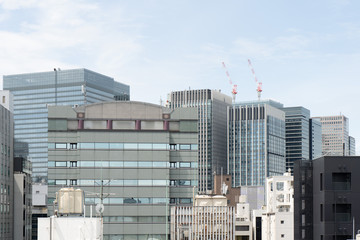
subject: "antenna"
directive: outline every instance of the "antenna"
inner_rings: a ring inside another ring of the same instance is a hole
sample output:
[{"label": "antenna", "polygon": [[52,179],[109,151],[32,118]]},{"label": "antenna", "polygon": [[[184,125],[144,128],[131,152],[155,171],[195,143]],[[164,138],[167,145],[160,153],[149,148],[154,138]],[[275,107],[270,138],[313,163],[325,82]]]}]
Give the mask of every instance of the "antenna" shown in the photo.
[{"label": "antenna", "polygon": [[225,72],[229,80],[230,85],[232,85],[232,93],[231,91],[233,98],[233,103],[235,103],[236,96],[237,92],[237,85],[235,84],[233,84],[232,79],[231,81],[230,75],[228,71],[224,62],[222,62],[223,67],[225,70]]},{"label": "antenna", "polygon": [[248,61],[249,67],[254,77],[255,81],[257,84],[257,88],[256,90],[258,94],[258,99],[260,102],[261,97],[262,87],[262,82],[260,82],[258,81],[256,76],[255,73],[254,69],[251,63],[250,59],[248,59]]}]

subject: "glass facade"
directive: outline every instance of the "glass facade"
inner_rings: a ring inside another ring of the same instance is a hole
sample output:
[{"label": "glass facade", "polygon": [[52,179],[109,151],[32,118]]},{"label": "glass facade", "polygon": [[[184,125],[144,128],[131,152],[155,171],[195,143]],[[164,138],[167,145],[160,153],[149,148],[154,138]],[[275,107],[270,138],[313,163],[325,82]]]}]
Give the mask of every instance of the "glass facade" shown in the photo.
[{"label": "glass facade", "polygon": [[283,109],[285,113],[286,129],[286,169],[291,169],[293,172],[294,162],[297,160],[309,160],[310,156],[310,135],[309,127],[310,111],[303,107],[288,107]]},{"label": "glass facade", "polygon": [[267,176],[282,175],[285,171],[285,116],[284,112],[273,105],[277,106],[280,104],[269,100],[270,101],[240,103],[228,108],[228,165],[229,173],[232,175],[233,187],[244,186],[261,186],[265,184],[265,180]]},{"label": "glass facade", "polygon": [[129,86],[114,81],[114,79],[86,69],[62,70],[54,70],[55,71],[47,72],[12,75],[3,76],[3,89],[10,90],[14,96],[13,98],[14,108],[14,139],[15,137],[14,155],[28,158],[33,164],[33,181],[38,182],[47,181],[47,171],[48,151],[47,140],[48,122],[47,118],[48,112],[47,105],[79,105],[99,102],[103,101],[122,100],[129,100]]}]

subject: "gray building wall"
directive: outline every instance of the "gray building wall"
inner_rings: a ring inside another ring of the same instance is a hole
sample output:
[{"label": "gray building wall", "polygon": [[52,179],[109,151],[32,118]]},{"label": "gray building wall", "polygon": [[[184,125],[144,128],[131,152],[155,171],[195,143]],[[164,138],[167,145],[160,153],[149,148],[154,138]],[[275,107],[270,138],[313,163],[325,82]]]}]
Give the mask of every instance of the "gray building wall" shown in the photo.
[{"label": "gray building wall", "polygon": [[102,200],[105,206],[104,217],[104,239],[145,239],[149,238],[166,239],[166,235],[170,233],[168,221],[170,206],[179,205],[191,205],[192,201],[193,191],[197,191],[197,158],[198,152],[197,109],[193,108],[171,110],[157,105],[138,102],[112,102],[108,103],[93,104],[75,108],[67,107],[49,107],[49,213],[53,214],[52,203],[56,192],[63,186],[70,186],[83,189],[87,193],[85,199],[88,213],[90,206],[101,202],[99,196],[102,179],[104,186],[104,193],[112,193]]},{"label": "gray building wall", "polygon": [[47,119],[47,105],[78,105],[103,101],[112,101],[114,98],[122,100],[129,100],[129,86],[114,81],[114,79],[86,69],[60,70],[53,69],[55,71],[45,72],[9,75],[3,77],[3,89],[11,91],[13,95],[15,128],[15,156],[27,157],[33,164],[33,182],[42,182],[47,180]]},{"label": "gray building wall", "polygon": [[168,99],[168,104],[171,109],[182,108],[197,108],[199,116],[198,129],[198,142],[199,148],[198,152],[199,176],[199,191],[203,193],[213,189],[213,178],[214,174],[227,173],[227,165],[226,161],[227,157],[226,142],[227,127],[226,118],[227,107],[231,106],[232,98],[216,90],[205,89],[193,90],[175,91],[170,93]]},{"label": "gray building wall", "polygon": [[[13,239],[13,207],[14,209],[13,200],[13,163],[12,165],[13,157],[13,113],[9,110],[11,105],[4,105],[7,107],[2,106],[3,99],[1,99],[0,108],[0,142],[1,146],[0,153],[1,168],[0,175],[0,195],[1,199],[0,206],[0,239],[8,240]],[[7,102],[7,99],[4,100]]]}]

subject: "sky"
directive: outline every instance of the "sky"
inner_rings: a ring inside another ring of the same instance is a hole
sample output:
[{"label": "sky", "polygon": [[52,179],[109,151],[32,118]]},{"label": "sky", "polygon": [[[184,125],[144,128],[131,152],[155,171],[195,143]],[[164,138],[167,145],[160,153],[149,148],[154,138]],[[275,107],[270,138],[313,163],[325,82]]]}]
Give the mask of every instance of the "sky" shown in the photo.
[{"label": "sky", "polygon": [[350,134],[356,138],[357,151],[360,155],[360,111],[359,106],[360,94],[358,94],[360,70],[360,1],[340,0],[297,1],[279,0],[270,1],[232,0],[219,1],[211,0],[109,0],[105,1],[79,0],[0,0],[0,75],[34,72],[51,71],[54,67],[63,69],[86,68],[112,77],[117,81],[130,85],[131,99],[159,104],[161,99],[165,102],[168,93],[175,90],[196,89],[221,89],[222,93],[231,94],[231,87],[221,63],[225,62],[232,81],[238,85],[237,102],[257,99],[256,85],[247,60],[251,60],[258,80],[262,82],[263,89],[262,98],[279,101],[287,107],[294,106],[303,106],[310,109],[312,116],[344,115],[350,119]]}]

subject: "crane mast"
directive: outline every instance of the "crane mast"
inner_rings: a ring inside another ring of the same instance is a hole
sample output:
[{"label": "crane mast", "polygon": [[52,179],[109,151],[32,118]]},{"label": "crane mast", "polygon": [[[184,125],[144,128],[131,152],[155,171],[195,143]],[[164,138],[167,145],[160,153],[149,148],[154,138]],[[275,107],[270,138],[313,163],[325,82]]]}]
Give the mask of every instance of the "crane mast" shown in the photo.
[{"label": "crane mast", "polygon": [[233,99],[233,103],[235,103],[236,96],[237,92],[237,85],[232,82],[230,75],[228,71],[224,62],[222,62],[222,65],[225,70],[225,72],[228,78],[229,82],[232,87],[232,91],[231,91]]},{"label": "crane mast", "polygon": [[258,81],[257,77],[256,77],[254,69],[251,63],[250,59],[248,59],[248,61],[249,67],[254,77],[255,81],[257,85],[256,92],[257,90],[258,96],[258,97],[259,102],[261,98],[262,86],[262,82]]}]

